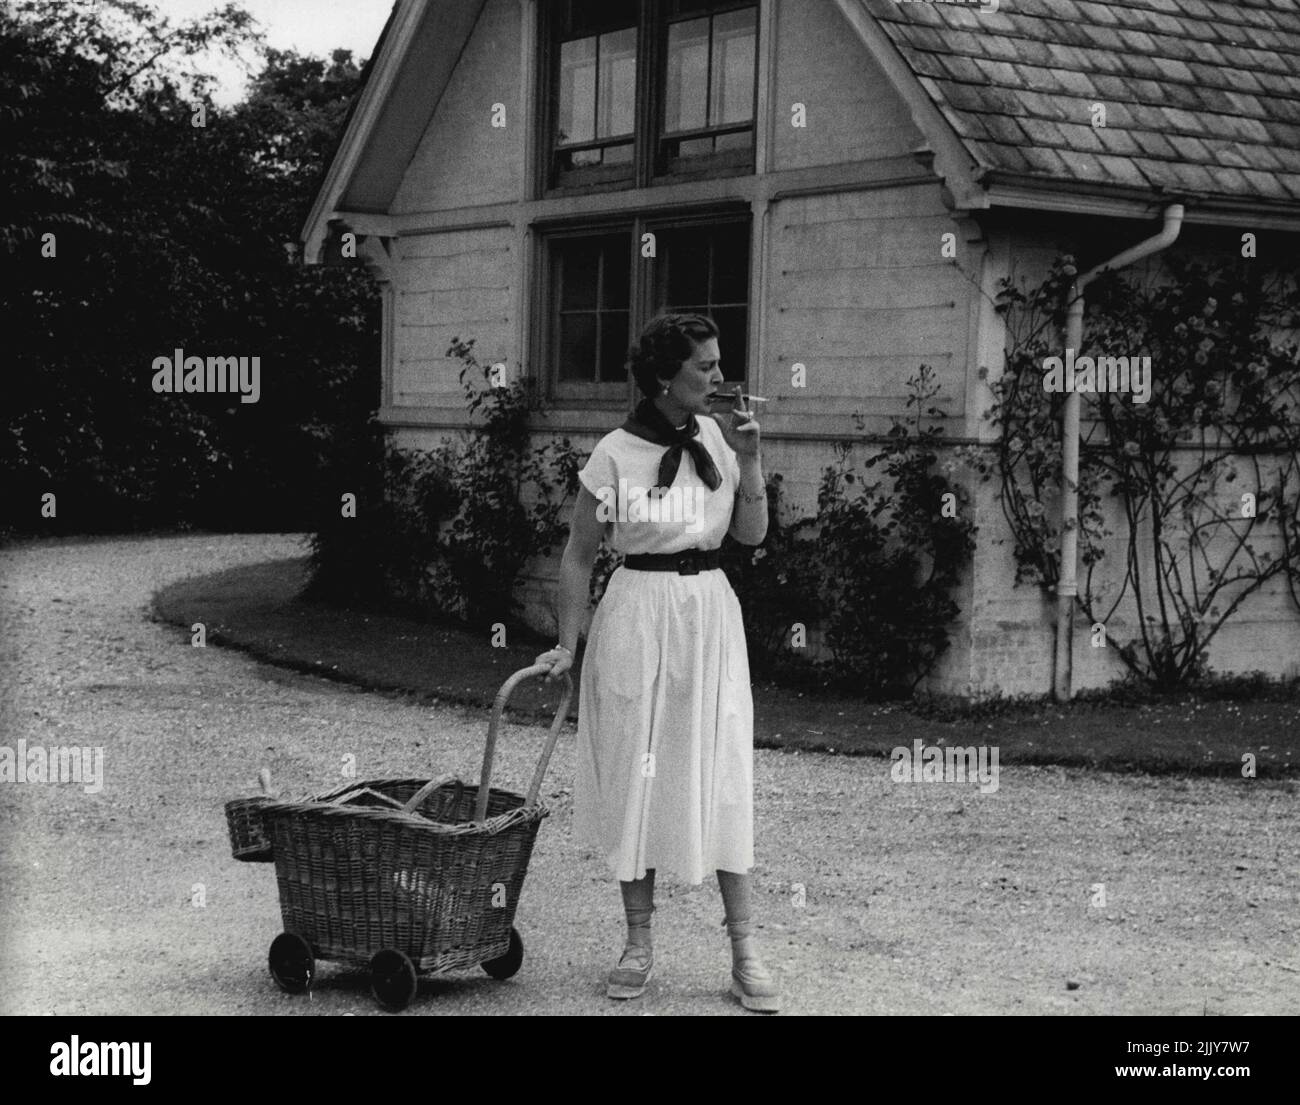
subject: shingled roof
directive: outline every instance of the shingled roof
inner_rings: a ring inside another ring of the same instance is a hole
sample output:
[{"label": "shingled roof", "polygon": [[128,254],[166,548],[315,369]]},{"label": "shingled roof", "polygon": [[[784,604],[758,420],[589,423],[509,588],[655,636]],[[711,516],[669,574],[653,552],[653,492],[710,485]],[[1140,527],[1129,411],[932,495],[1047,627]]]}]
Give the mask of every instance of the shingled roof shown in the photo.
[{"label": "shingled roof", "polygon": [[[865,0],[867,7],[981,168],[984,181],[1002,178],[1179,195],[1259,201],[1261,205],[1300,206],[1300,0],[1001,0],[996,13],[955,3]],[[1105,126],[1093,126],[1093,104],[1105,105]]]}]

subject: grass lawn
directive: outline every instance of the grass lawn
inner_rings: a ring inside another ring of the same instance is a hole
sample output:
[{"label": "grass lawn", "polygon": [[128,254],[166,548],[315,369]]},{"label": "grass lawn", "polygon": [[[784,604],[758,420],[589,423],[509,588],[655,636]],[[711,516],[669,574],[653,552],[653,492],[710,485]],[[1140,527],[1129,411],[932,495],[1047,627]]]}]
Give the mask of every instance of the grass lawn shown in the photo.
[{"label": "grass lawn", "polygon": [[[927,745],[997,745],[1000,762],[1080,765],[1119,770],[1231,775],[1240,773],[1243,753],[1253,753],[1260,779],[1300,776],[1300,696],[1278,692],[1232,696],[1189,692],[1134,702],[1080,700],[1064,706],[1049,702],[1004,704],[938,712],[908,703],[871,703],[843,696],[758,682],[754,684],[755,746],[850,755],[889,755],[893,748],[920,739]],[[478,706],[488,706],[505,679],[551,645],[551,640],[514,629],[507,647],[493,648],[482,634],[381,608],[338,607],[299,598],[306,581],[306,559],[294,557],[194,578],[164,588],[154,596],[154,617],[188,630],[197,621],[205,624],[208,643],[233,646],[267,662],[380,690]],[[531,680],[515,691],[511,707],[549,717],[559,703],[559,687]]]}]

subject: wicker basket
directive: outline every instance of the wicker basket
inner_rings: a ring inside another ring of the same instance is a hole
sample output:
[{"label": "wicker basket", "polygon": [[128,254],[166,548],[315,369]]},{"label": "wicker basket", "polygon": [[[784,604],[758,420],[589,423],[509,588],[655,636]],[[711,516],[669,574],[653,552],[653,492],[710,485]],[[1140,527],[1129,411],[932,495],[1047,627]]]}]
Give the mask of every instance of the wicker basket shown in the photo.
[{"label": "wicker basket", "polygon": [[[524,795],[491,788],[485,821],[473,821],[476,793],[458,781],[440,783],[409,813],[380,808],[310,802],[273,804],[264,814],[276,861],[276,874],[285,931],[303,934],[320,958],[367,959],[378,949],[393,948],[404,952],[422,974],[465,968],[506,953],[523,881],[539,826],[550,811],[543,802],[527,806]],[[406,803],[429,783],[420,779],[369,780],[364,786]]]},{"label": "wicker basket", "polygon": [[[263,811],[268,804],[279,799],[272,791],[269,769],[263,768],[259,775],[264,794],[231,801],[225,807],[233,858],[238,860],[257,862],[272,862],[274,858],[273,847],[263,821]],[[370,788],[363,782],[346,782],[325,793],[305,800],[309,802],[402,808],[402,802]]]},{"label": "wicker basket", "polygon": [[233,858],[248,862],[272,862],[274,857],[271,842],[265,831],[262,819],[262,811],[273,799],[264,795],[234,800],[226,803],[225,808]]},{"label": "wicker basket", "polygon": [[537,797],[573,692],[569,677],[527,795],[490,787],[492,763],[500,716],[513,688],[523,679],[549,670],[533,666],[511,675],[497,695],[490,720],[479,786],[471,789],[455,778],[370,780],[355,785],[378,802],[374,805],[341,804],[330,795],[304,801],[266,803],[260,813],[273,850],[285,932],[303,939],[316,957],[366,963],[381,950],[401,951],[422,975],[467,968],[497,960],[511,950],[512,928],[525,874],[540,824],[551,812]]}]

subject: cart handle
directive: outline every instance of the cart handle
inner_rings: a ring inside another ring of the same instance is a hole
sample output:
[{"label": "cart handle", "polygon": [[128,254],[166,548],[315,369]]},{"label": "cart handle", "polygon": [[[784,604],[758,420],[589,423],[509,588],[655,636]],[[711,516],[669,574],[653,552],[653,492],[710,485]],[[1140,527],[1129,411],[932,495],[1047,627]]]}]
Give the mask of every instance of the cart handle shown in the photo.
[{"label": "cart handle", "polygon": [[[507,679],[495,697],[487,737],[474,816],[474,821],[483,821],[486,815],[497,732],[503,710],[510,696],[519,683],[530,677],[549,674],[549,665],[533,665],[516,672]],[[574,687],[568,671],[563,673],[564,691],[525,800],[526,807],[535,803],[561,728],[566,719]]]},{"label": "cart handle", "polygon": [[444,775],[429,781],[419,788],[406,803],[400,805],[402,812],[411,813],[419,809],[426,797],[440,786],[452,782],[460,782],[457,776],[453,773]]}]

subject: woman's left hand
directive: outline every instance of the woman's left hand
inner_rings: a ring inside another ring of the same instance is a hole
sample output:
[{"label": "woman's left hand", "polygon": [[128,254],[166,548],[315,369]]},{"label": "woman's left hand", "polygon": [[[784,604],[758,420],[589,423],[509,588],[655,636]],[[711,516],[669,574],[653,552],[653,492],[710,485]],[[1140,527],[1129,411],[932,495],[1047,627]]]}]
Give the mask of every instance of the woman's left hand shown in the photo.
[{"label": "woman's left hand", "polygon": [[751,411],[746,408],[741,385],[735,388],[735,407],[727,414],[712,414],[711,416],[719,427],[727,443],[738,456],[757,456],[759,451],[760,428]]}]

